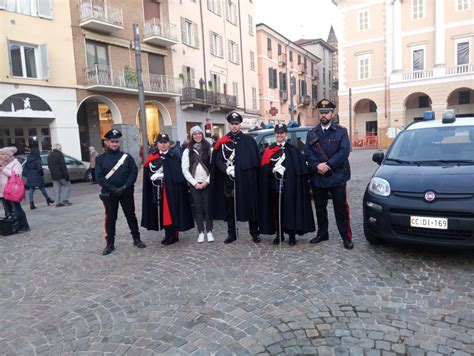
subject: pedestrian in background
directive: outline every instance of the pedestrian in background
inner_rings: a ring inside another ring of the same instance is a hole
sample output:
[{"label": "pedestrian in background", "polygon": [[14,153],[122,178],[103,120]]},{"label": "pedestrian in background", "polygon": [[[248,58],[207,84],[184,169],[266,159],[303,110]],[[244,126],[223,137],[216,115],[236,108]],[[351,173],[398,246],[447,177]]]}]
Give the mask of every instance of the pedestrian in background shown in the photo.
[{"label": "pedestrian in background", "polygon": [[5,199],[3,193],[9,179],[14,175],[22,176],[22,164],[13,156],[17,151],[17,147],[5,147],[0,149],[0,194],[3,201],[6,214],[6,216],[16,216],[19,221],[19,232],[25,232],[30,230],[26,215],[21,205],[21,202],[10,201]]},{"label": "pedestrian in background", "polygon": [[27,157],[23,172],[23,176],[26,177],[26,183],[29,188],[29,196],[30,208],[31,210],[36,209],[34,202],[34,193],[36,189],[40,190],[46,200],[48,206],[54,203],[54,200],[51,200],[45,188],[44,175],[41,158],[38,147],[32,147],[30,153]]},{"label": "pedestrian in background", "polygon": [[305,155],[309,166],[317,219],[318,229],[317,236],[311,239],[310,243],[317,243],[328,240],[328,219],[327,212],[328,194],[330,193],[332,197],[335,216],[338,229],[343,241],[344,248],[353,250],[352,234],[350,224],[349,206],[347,200],[346,184],[350,177],[350,168],[348,159],[350,152],[350,141],[348,136],[347,129],[333,121],[335,104],[325,98],[317,103],[320,119],[320,123],[308,132],[305,147]]},{"label": "pedestrian in background", "polygon": [[95,175],[96,158],[98,157],[98,153],[93,146],[91,146],[89,147],[90,159],[90,165],[89,167],[92,179],[91,185],[92,184],[96,184],[96,173]]},{"label": "pedestrian in background", "polygon": [[[48,165],[51,175],[55,197],[56,207],[69,206],[73,204],[69,201],[71,191],[71,187],[70,178],[67,169],[64,156],[62,152],[62,146],[59,144],[55,144],[53,147],[53,151],[49,154],[48,159]],[[61,201],[61,191],[63,187],[64,188],[62,197]]]},{"label": "pedestrian in background", "polygon": [[197,242],[201,243],[205,241],[204,224],[204,219],[206,222],[206,235],[208,242],[213,242],[214,238],[212,233],[213,227],[213,221],[210,212],[210,191],[209,187],[210,179],[210,169],[211,145],[204,139],[203,132],[200,126],[193,126],[190,131],[190,135],[191,139],[187,148],[184,150],[182,158],[182,170],[183,174],[190,186],[190,190],[194,208],[196,224],[198,229],[198,238]]}]

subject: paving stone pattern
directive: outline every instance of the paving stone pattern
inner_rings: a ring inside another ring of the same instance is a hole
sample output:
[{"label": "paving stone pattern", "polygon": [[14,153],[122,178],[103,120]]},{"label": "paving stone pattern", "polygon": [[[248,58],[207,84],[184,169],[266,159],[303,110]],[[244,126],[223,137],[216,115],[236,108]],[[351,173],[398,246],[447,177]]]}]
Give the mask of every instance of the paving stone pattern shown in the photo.
[{"label": "paving stone pattern", "polygon": [[[271,244],[272,237],[266,235],[262,244],[252,244],[245,224],[240,224],[241,240],[231,245],[223,245],[225,225],[216,223],[216,243],[197,244],[195,230],[182,234],[180,243],[167,247],[160,245],[162,233],[142,232],[147,249],[134,249],[123,215],[119,217],[116,250],[109,256],[102,256],[103,212],[97,197],[97,187],[85,183],[74,185],[71,207],[49,208],[39,201],[37,211],[27,211],[33,232],[0,238],[0,354],[64,354],[91,355],[114,354],[141,355],[161,354],[226,355],[277,354],[340,355],[474,355],[474,252],[397,245],[371,246],[363,238],[361,201],[365,187],[376,166],[371,160],[372,151],[354,151],[351,156],[353,178],[349,185],[350,202],[355,249],[351,251],[343,249],[330,211],[330,240],[317,245],[309,245],[310,234],[300,238],[296,247],[276,247]],[[137,188],[137,211],[141,204]]]}]

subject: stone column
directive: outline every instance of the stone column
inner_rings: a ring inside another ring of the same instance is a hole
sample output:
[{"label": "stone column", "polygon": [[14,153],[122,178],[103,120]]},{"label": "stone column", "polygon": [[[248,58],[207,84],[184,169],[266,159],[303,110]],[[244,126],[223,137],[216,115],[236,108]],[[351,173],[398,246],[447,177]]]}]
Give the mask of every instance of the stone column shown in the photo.
[{"label": "stone column", "polygon": [[435,49],[435,63],[433,76],[445,75],[445,39],[444,16],[444,0],[436,0],[435,5],[435,43],[434,41]]}]

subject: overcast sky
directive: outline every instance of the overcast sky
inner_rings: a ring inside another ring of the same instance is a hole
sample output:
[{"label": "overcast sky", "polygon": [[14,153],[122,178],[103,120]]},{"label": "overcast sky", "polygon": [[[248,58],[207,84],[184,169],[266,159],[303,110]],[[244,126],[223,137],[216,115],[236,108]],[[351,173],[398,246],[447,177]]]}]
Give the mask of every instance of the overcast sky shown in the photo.
[{"label": "overcast sky", "polygon": [[256,4],[256,24],[263,22],[292,41],[302,38],[319,38],[327,40],[331,24],[333,25],[339,40],[338,27],[339,16],[336,6],[329,0],[254,0]]}]

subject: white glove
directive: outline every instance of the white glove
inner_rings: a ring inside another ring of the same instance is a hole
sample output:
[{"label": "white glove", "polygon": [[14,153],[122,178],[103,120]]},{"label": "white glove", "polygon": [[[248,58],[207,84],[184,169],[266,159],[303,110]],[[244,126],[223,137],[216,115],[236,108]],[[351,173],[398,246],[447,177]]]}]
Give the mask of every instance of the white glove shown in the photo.
[{"label": "white glove", "polygon": [[276,165],[273,169],[272,171],[273,173],[277,173],[281,176],[283,177],[286,169],[284,166],[280,165]]},{"label": "white glove", "polygon": [[227,175],[232,178],[235,178],[235,166],[229,166],[228,168],[227,166],[226,173]]},{"label": "white glove", "polygon": [[150,178],[153,182],[154,181],[158,179],[163,179],[164,177],[164,173],[162,172],[158,172],[154,173]]}]

